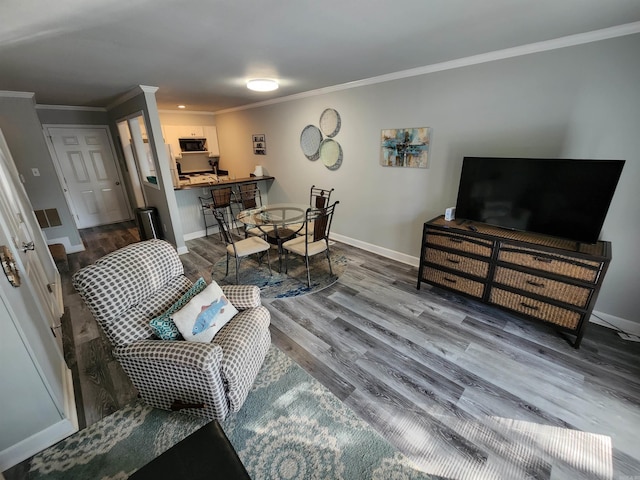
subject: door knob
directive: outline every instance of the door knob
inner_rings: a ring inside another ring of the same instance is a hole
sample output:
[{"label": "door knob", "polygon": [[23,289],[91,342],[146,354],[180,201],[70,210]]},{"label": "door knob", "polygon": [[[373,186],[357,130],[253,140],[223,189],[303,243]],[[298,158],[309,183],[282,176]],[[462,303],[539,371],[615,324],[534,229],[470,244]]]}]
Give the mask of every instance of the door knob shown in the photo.
[{"label": "door knob", "polygon": [[120,185],[120,183],[121,182],[117,181],[116,180],[115,185]]},{"label": "door knob", "polygon": [[33,241],[29,242],[22,242],[22,248],[23,252],[31,251],[35,250],[35,246]]}]

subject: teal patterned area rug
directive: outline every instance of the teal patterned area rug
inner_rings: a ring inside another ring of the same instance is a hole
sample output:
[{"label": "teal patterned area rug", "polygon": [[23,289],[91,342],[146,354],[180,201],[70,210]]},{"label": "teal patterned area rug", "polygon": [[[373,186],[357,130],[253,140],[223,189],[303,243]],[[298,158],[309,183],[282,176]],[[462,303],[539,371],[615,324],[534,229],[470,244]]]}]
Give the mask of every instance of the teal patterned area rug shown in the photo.
[{"label": "teal patterned area rug", "polygon": [[[221,425],[253,480],[349,480],[364,479],[383,480],[426,479],[433,478],[418,470],[367,424],[359,418],[324,387],[273,345],[247,399],[239,413],[230,415]],[[35,456],[31,464],[30,479],[69,479],[124,480],[135,471],[206,423],[204,419],[152,409],[140,402],[134,403]]]},{"label": "teal patterned area rug", "polygon": [[[347,259],[335,246],[331,251],[332,273],[329,272],[328,262],[324,253],[318,254],[310,258],[310,271],[311,287],[307,287],[307,273],[304,258],[298,255],[289,255],[287,273],[284,273],[284,255],[283,259],[283,273],[278,273],[278,255],[275,249],[270,250],[272,271],[270,276],[266,258],[259,263],[253,257],[242,259],[239,272],[239,283],[259,286],[261,290],[261,297],[265,299],[294,297],[319,291],[335,283],[344,272],[347,265]],[[229,274],[225,276],[226,268],[226,256],[215,263],[211,273],[213,279],[219,284],[235,284],[235,261],[232,257],[229,261]]]}]

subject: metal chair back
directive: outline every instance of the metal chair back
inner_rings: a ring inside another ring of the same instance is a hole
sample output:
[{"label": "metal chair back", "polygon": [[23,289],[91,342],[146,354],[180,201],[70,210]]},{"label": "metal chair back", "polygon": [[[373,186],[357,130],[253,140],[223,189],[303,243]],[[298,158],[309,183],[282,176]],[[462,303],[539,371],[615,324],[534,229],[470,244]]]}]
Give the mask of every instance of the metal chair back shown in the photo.
[{"label": "metal chair back", "polygon": [[239,184],[239,202],[242,206],[243,211],[244,210],[258,207],[262,205],[261,193],[256,183],[249,183],[245,184]]},{"label": "metal chair back", "polygon": [[306,212],[306,244],[317,241],[324,240],[328,243],[331,225],[335,208],[339,201],[337,201],[329,207],[323,208],[309,208]]},{"label": "metal chair back", "polygon": [[222,209],[230,207],[232,199],[232,187],[220,187],[211,189],[212,204],[215,209]]},{"label": "metal chair back", "polygon": [[323,208],[328,205],[330,200],[331,194],[334,190],[334,188],[329,190],[318,187],[312,185],[310,192],[310,200],[309,205],[313,208]]}]

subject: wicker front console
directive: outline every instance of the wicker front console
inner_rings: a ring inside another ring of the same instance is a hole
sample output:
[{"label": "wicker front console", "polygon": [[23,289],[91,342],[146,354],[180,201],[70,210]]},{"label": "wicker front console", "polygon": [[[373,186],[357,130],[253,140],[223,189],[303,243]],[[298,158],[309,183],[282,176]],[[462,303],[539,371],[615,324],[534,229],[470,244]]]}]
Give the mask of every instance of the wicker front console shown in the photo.
[{"label": "wicker front console", "polygon": [[602,240],[594,244],[587,244],[531,233],[507,230],[480,223],[460,223],[456,221],[446,221],[440,216],[424,224],[417,288],[424,282],[454,291],[505,309],[525,317],[546,322],[555,326],[560,332],[573,334],[575,340],[568,339],[576,349],[580,345],[611,257],[611,244]]}]

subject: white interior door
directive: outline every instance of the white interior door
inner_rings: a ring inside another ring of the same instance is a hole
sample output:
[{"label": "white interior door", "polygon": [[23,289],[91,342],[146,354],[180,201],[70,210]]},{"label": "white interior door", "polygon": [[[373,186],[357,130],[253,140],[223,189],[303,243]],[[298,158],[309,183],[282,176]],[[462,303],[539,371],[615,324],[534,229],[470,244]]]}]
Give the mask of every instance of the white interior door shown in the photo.
[{"label": "white interior door", "polygon": [[0,222],[5,238],[10,240],[6,246],[14,256],[30,292],[37,300],[37,306],[41,312],[40,316],[55,335],[60,353],[62,352],[62,343],[59,327],[63,309],[60,277],[41,230],[37,223],[33,210],[23,187],[19,182],[16,168],[3,136],[0,131]]},{"label": "white interior door", "polygon": [[120,177],[111,145],[107,128],[59,128],[49,127],[48,131],[65,183],[64,187],[68,194],[78,228],[85,228],[128,220],[130,216],[125,193]]}]

